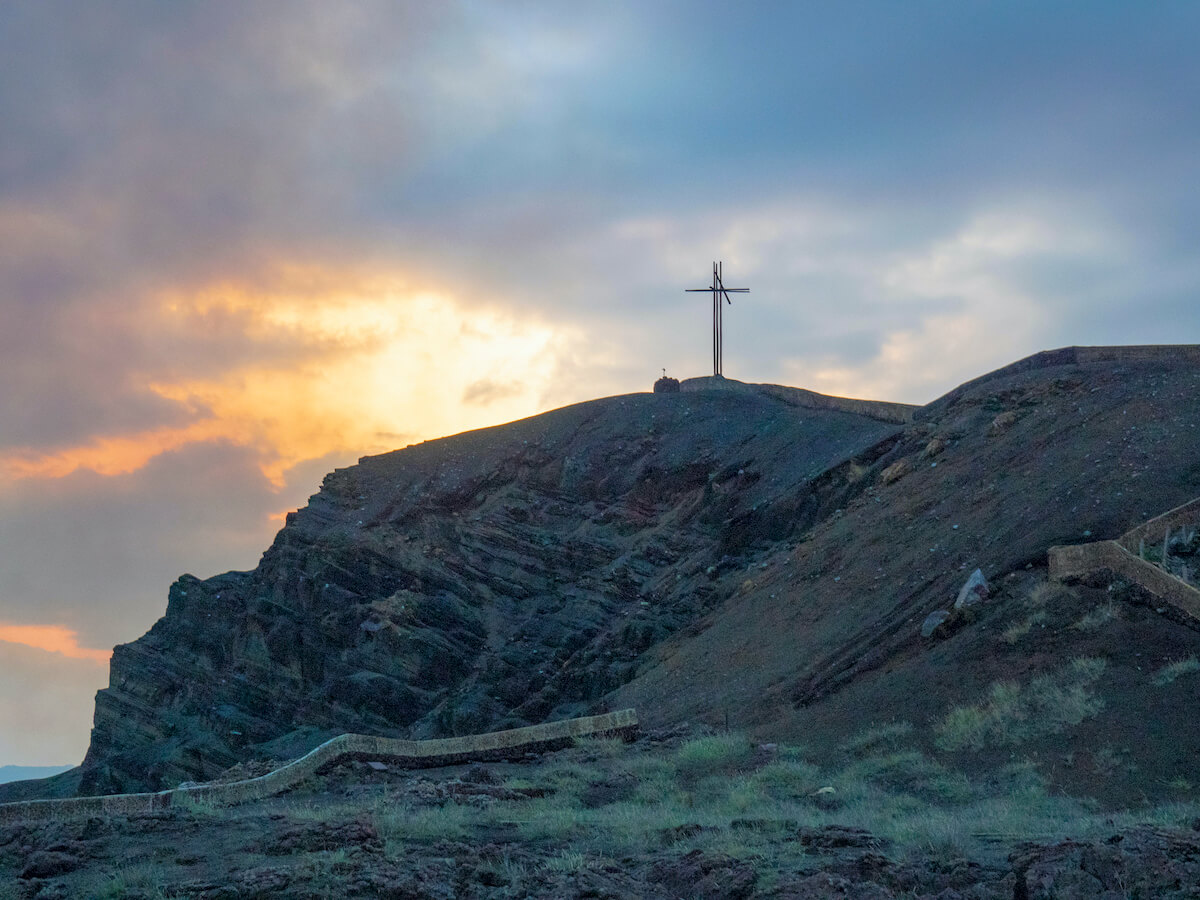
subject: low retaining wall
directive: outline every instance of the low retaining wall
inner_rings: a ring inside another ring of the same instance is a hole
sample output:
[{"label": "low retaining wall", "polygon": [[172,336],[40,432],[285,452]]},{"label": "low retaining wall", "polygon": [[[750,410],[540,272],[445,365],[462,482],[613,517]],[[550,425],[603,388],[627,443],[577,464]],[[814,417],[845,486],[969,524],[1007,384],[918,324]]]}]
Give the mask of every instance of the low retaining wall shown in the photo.
[{"label": "low retaining wall", "polygon": [[781,385],[747,383],[716,376],[705,376],[683,380],[680,384],[680,391],[722,390],[734,392],[763,394],[793,406],[814,409],[826,409],[851,413],[895,424],[906,424],[912,421],[914,411],[919,408],[912,405],[882,401],[863,400],[830,396],[799,388]]},{"label": "low retaining wall", "polygon": [[1138,555],[1140,543],[1144,540],[1147,545],[1163,541],[1167,528],[1174,529],[1180,526],[1197,524],[1200,520],[1200,497],[1147,521],[1122,536],[1117,541],[1130,553]]},{"label": "low retaining wall", "polygon": [[183,798],[229,805],[265,798],[289,789],[309,777],[346,760],[365,759],[388,761],[408,767],[433,767],[469,761],[508,758],[520,753],[566,746],[582,736],[632,736],[638,728],[638,718],[633,708],[601,715],[558,721],[515,729],[461,737],[416,741],[345,733],[330,740],[301,757],[263,776],[236,782],[185,787],[160,792],[30,801],[0,804],[0,825],[26,821],[39,821],[96,816],[133,815],[164,809]]},{"label": "low retaining wall", "polygon": [[1108,573],[1116,577],[1122,577],[1139,586],[1172,608],[1185,624],[1200,630],[1200,591],[1157,566],[1143,560],[1116,541],[1103,541],[1088,544],[1050,548],[1048,552],[1049,575],[1051,579],[1062,581],[1085,580],[1100,573]]}]

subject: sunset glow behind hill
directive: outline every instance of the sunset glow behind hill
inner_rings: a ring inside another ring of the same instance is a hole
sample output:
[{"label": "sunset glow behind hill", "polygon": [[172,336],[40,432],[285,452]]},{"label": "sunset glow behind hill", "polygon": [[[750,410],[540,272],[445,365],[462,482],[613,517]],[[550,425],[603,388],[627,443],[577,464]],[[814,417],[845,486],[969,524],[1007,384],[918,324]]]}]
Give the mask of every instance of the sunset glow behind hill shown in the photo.
[{"label": "sunset glow behind hill", "polygon": [[724,313],[726,375],[870,399],[925,403],[969,377],[1041,349],[1072,344],[1200,342],[1194,245],[1200,126],[1193,107],[1200,74],[1193,45],[1200,12],[1193,5],[1093,3],[1085,11],[1021,3],[984,6],[765,3],[740,11],[709,3],[265,3],[8,3],[0,11],[0,636],[0,765],[79,761],[111,646],[138,638],[162,613],[174,578],[253,567],[289,511],[303,505],[328,471],[374,453],[600,396],[648,389],[663,368],[680,379],[710,372],[709,310],[693,293],[716,259],[735,283],[750,287]]}]

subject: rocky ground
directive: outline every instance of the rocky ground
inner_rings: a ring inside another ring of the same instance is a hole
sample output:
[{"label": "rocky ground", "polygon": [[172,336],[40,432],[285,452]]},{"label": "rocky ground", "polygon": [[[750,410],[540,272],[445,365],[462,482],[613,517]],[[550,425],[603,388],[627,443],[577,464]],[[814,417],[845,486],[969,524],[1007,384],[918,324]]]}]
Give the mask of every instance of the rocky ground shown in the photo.
[{"label": "rocky ground", "polygon": [[0,897],[35,898],[117,897],[138,898],[360,897],[417,898],[551,897],[560,898],[1022,898],[1179,898],[1200,896],[1200,809],[1145,810],[1144,820],[1067,806],[1044,812],[1055,800],[1026,784],[1024,826],[1042,834],[1037,841],[989,831],[989,809],[1005,792],[986,791],[935,807],[911,802],[949,772],[910,766],[907,775],[881,774],[877,762],[896,757],[897,745],[863,756],[862,747],[846,747],[841,767],[815,768],[796,748],[757,745],[740,736],[677,730],[645,736],[637,742],[585,741],[578,747],[514,762],[406,772],[359,763],[344,766],[284,796],[232,809],[192,806],[139,817],[11,827],[0,832]]}]

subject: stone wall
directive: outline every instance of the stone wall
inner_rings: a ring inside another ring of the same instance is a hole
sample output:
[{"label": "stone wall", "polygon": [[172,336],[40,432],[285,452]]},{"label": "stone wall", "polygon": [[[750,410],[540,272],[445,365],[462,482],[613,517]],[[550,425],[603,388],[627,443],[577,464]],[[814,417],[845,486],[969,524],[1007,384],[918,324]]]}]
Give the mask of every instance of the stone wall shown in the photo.
[{"label": "stone wall", "polygon": [[882,421],[898,424],[905,424],[912,421],[914,412],[918,407],[906,404],[829,396],[799,388],[780,385],[746,383],[718,376],[706,376],[687,379],[681,382],[680,389],[686,392],[708,390],[718,390],[765,395],[797,407],[843,411]]},{"label": "stone wall", "polygon": [[501,759],[528,752],[563,747],[584,736],[633,736],[639,726],[635,710],[628,709],[601,715],[552,722],[503,731],[452,738],[417,741],[345,733],[326,742],[305,755],[263,776],[225,784],[199,785],[152,793],[126,794],[0,804],[0,825],[24,821],[58,820],[77,817],[135,815],[167,808],[177,801],[190,800],[229,805],[265,798],[283,792],[309,777],[346,760],[363,759],[386,761],[412,768],[449,765],[467,761]]},{"label": "stone wall", "polygon": [[1173,529],[1186,525],[1196,525],[1200,520],[1200,497],[1150,520],[1122,535],[1117,541],[1132,554],[1138,554],[1140,543],[1144,540],[1147,545],[1162,541],[1168,528]]},{"label": "stone wall", "polygon": [[1200,509],[1200,499],[1175,509],[1132,530],[1117,540],[1097,542],[1079,545],[1051,547],[1048,552],[1049,577],[1059,581],[1079,581],[1102,575],[1108,578],[1121,577],[1138,586],[1171,608],[1180,621],[1200,631],[1200,591],[1157,566],[1142,559],[1128,548],[1132,544],[1135,548],[1141,534],[1160,532],[1170,523],[1195,522],[1195,510]]}]

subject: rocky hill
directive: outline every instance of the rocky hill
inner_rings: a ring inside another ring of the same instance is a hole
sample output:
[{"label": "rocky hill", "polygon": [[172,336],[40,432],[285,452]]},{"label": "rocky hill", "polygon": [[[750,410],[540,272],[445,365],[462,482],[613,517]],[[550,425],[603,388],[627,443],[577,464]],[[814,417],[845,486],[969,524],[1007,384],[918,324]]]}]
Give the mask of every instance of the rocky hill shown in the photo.
[{"label": "rocky hill", "polygon": [[91,746],[83,770],[83,793],[130,791],[206,778],[249,756],[293,756],[332,734],[348,731],[419,737],[469,733],[576,715],[604,704],[606,695],[635,676],[641,654],[726,601],[727,578],[756,554],[821,518],[841,500],[825,481],[831,469],[898,436],[896,424],[832,409],[812,410],[758,393],[706,392],[621,396],[577,405],[523,421],[413,446],[330,474],[306,508],[292,514],[256,570],[200,580],[186,575],[171,587],[166,615],[140,640],[115,648],[109,689],[98,694]]},{"label": "rocky hill", "polygon": [[[115,649],[109,688],[98,695],[91,747],[81,773],[81,793],[131,791],[205,779],[242,760],[291,757],[344,730],[414,738],[469,733],[633,705],[652,728],[686,721],[736,728],[833,754],[856,734],[891,730],[975,774],[1028,756],[1057,788],[1116,802],[1173,795],[1188,780],[1200,737],[1172,725],[1200,713],[1189,676],[1163,680],[1164,667],[1200,654],[1200,638],[1119,584],[1050,586],[1043,569],[1049,546],[1107,538],[1200,494],[1200,374],[1195,349],[1070,348],[1031,358],[965,385],[923,408],[842,404],[789,388],[684,381],[682,391],[608,398],[370,458],[331,474],[305,508],[292,515],[256,569],[201,581],[186,575],[171,587],[166,614],[142,639]],[[964,580],[978,567],[992,585],[988,602],[927,639],[919,633],[927,614],[950,605]],[[965,738],[950,726],[968,719],[976,726]]]}]

